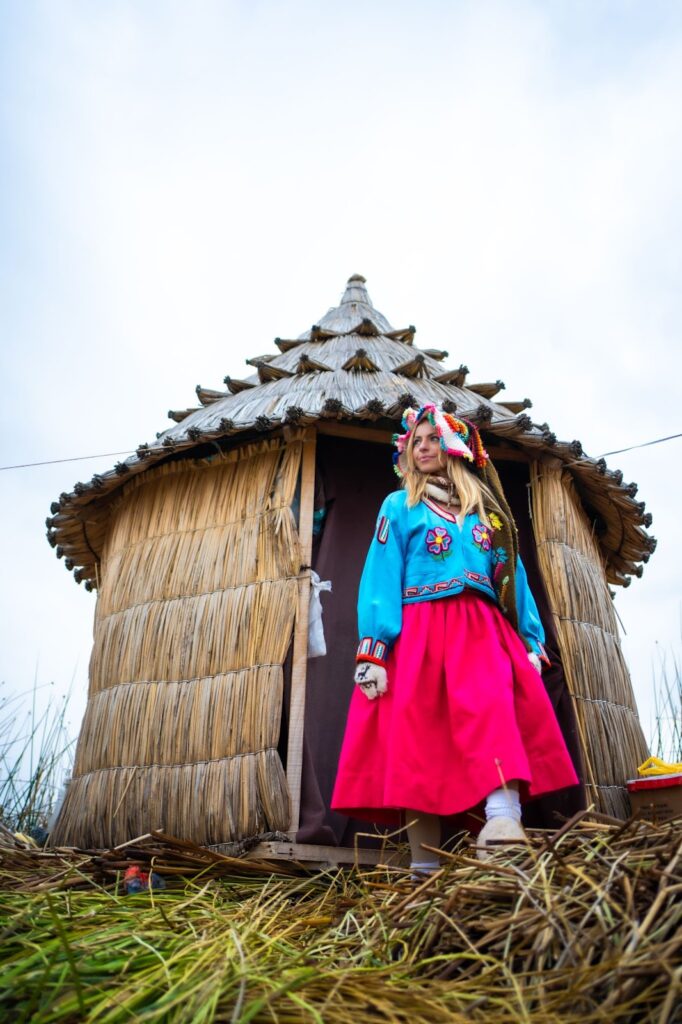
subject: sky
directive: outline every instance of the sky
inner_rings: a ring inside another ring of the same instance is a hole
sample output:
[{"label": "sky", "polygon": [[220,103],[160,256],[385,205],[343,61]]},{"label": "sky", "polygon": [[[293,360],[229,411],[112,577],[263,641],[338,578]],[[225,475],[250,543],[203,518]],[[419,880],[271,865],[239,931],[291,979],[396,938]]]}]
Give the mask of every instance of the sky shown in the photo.
[{"label": "sky", "polygon": [[[272,339],[299,335],[338,302],[350,274],[363,273],[374,304],[397,327],[416,324],[418,346],[446,348],[451,366],[467,363],[472,381],[505,380],[508,399],[532,398],[532,417],[595,456],[681,432],[682,218],[682,5],[675,0],[535,0],[283,2],[92,2],[0,0],[0,466],[131,451],[169,425],[167,410],[195,405],[194,385],[219,388],[225,374],[245,376],[244,358],[274,350]],[[112,467],[118,455],[0,472],[0,525],[3,544],[0,595],[0,694],[11,697],[39,686],[40,700],[61,700],[70,689],[68,719],[74,734],[84,710],[95,598],[75,584],[46,542],[44,520],[59,493]],[[615,599],[645,732],[653,715],[652,674],[680,657],[682,560],[676,534],[682,439],[607,458],[639,485],[659,546],[642,575]]]}]

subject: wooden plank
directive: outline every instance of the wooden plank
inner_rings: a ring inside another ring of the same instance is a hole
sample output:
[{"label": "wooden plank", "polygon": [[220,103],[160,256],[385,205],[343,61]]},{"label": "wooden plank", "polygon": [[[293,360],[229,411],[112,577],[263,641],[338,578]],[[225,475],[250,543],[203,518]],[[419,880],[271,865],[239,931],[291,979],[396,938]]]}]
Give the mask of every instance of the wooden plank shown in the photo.
[{"label": "wooden plank", "polygon": [[257,845],[247,855],[247,859],[297,861],[308,865],[321,867],[347,865],[373,866],[380,864],[389,864],[396,867],[409,865],[409,858],[405,851],[392,847],[384,849],[373,849],[324,846],[309,844],[274,842],[265,842]]},{"label": "wooden plank", "polygon": [[304,439],[301,466],[299,534],[302,566],[298,587],[298,596],[293,645],[287,760],[287,781],[289,790],[291,813],[288,833],[293,839],[299,828],[307,667],[308,633],[310,591],[310,564],[312,552],[312,535],[314,504],[316,433],[315,428],[308,428]]},{"label": "wooden plank", "polygon": [[530,459],[529,455],[524,451],[520,449],[511,447],[503,447],[492,444],[485,444],[485,447],[493,462],[496,463],[503,461],[523,462],[528,463]]},{"label": "wooden plank", "polygon": [[385,430],[346,424],[331,420],[320,420],[317,425],[319,433],[327,435],[382,444],[391,445],[393,433]]}]

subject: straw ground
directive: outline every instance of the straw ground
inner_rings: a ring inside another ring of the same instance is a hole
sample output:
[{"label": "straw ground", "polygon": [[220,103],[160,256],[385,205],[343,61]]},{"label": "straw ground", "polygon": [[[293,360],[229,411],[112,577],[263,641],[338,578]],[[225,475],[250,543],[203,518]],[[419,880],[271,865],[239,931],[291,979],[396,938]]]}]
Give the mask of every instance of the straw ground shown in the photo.
[{"label": "straw ground", "polygon": [[[261,1022],[347,1024],[368,1020],[402,1023],[482,1021],[504,1024],[564,1022],[653,1022],[668,1024],[682,1020],[682,824],[612,823],[583,814],[552,837],[532,832],[528,847],[503,853],[497,862],[480,864],[467,844],[446,855],[443,870],[414,890],[404,872],[385,868],[303,875],[286,866],[269,875],[265,865],[213,854],[157,835],[105,854],[30,850],[17,844],[0,848],[0,906],[3,920],[0,971],[0,1014],[12,1021],[51,1022]],[[170,883],[166,891],[124,896],[120,879],[125,864],[153,865]]]}]

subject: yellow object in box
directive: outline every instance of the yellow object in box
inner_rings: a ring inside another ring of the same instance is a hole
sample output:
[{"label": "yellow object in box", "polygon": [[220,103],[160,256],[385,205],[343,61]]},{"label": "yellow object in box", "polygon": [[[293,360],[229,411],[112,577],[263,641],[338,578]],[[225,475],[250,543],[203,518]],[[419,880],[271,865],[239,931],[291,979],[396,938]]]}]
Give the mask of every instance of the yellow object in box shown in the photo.
[{"label": "yellow object in box", "polygon": [[682,762],[670,763],[664,761],[659,757],[652,755],[644,762],[637,769],[640,776],[646,777],[662,775],[671,775],[682,772]]}]

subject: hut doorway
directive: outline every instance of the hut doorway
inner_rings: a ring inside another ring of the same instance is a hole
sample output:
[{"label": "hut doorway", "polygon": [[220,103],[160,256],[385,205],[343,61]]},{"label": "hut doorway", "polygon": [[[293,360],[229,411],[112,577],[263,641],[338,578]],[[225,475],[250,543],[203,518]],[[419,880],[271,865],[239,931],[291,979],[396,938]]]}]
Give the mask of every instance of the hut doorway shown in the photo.
[{"label": "hut doorway", "polygon": [[[385,436],[351,429],[346,437],[319,434],[317,440],[314,506],[322,528],[313,538],[311,564],[322,580],[332,580],[332,592],[323,598],[326,656],[307,661],[303,762],[299,821],[291,823],[298,843],[342,846],[373,845],[367,835],[375,829],[365,821],[352,820],[330,809],[330,801],[353,682],[357,636],[356,602],[359,580],[381,502],[397,485]],[[538,565],[530,513],[528,464],[524,457],[503,459],[501,451],[494,460],[519,528],[521,552],[546,630],[552,669],[545,672],[545,681],[579,774],[581,770],[580,751],[573,708],[564,677],[551,613]],[[555,811],[570,816],[585,803],[581,786],[531,803],[524,815],[529,826],[548,827],[557,825]]]}]

